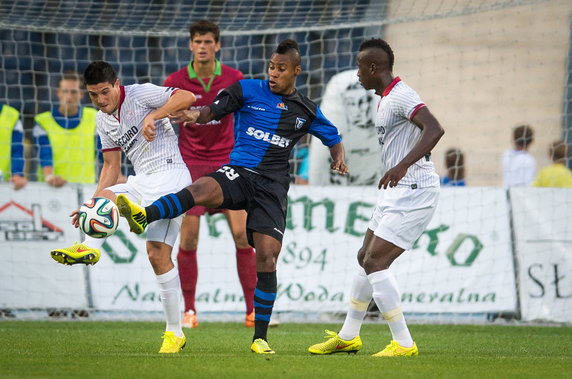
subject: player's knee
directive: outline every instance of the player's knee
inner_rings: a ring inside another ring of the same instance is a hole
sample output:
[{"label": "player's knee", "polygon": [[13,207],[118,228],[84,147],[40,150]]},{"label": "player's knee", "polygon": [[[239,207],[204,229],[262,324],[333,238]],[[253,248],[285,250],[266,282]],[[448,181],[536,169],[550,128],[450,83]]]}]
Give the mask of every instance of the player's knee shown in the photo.
[{"label": "player's knee", "polygon": [[276,261],[278,254],[271,251],[267,251],[263,253],[257,251],[256,255],[257,271],[274,271],[276,268]]},{"label": "player's knee", "polygon": [[364,253],[362,262],[359,263],[364,269],[367,274],[371,274],[371,273],[387,269],[389,266],[388,262],[382,257],[374,255],[366,251]]},{"label": "player's knee", "polygon": [[365,250],[366,249],[362,248],[358,251],[357,258],[359,265],[363,267],[365,255]]},{"label": "player's knee", "polygon": [[172,264],[170,255],[170,251],[167,251],[164,249],[157,243],[148,242],[147,248],[148,258],[155,272],[164,272],[169,269]]},{"label": "player's knee", "polygon": [[179,245],[181,249],[186,250],[197,250],[198,246],[198,234],[192,233],[184,233],[181,229],[180,239],[180,243]]}]

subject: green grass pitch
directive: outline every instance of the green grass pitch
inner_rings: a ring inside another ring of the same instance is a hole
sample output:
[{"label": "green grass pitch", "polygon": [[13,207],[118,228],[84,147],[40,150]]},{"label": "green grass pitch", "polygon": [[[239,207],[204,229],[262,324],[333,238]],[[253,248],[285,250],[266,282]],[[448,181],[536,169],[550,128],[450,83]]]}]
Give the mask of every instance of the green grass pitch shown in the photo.
[{"label": "green grass pitch", "polygon": [[237,323],[201,323],[198,329],[186,330],[187,345],[179,355],[158,355],[163,324],[146,322],[2,321],[0,325],[0,378],[7,378],[270,378],[278,377],[299,378],[402,378],[406,377],[427,378],[545,378],[572,377],[572,327],[428,325],[411,325],[412,332],[420,350],[420,356],[409,358],[374,358],[370,355],[382,349],[391,339],[387,326],[382,324],[367,324],[362,327],[363,350],[356,355],[343,353],[329,356],[313,356],[305,351],[309,345],[323,341],[323,329],[339,330],[340,325],[311,324],[284,324],[269,330],[269,342],[277,354],[271,357],[252,354],[249,350],[252,331]]}]

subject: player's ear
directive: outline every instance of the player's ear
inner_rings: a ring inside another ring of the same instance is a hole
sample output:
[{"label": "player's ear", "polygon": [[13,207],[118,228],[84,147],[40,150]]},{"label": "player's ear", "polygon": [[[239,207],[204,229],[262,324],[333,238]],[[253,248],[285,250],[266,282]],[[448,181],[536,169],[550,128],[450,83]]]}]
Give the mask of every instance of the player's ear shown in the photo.
[{"label": "player's ear", "polygon": [[221,46],[220,39],[219,41],[215,43],[215,52],[216,54],[219,50],[220,52]]},{"label": "player's ear", "polygon": [[118,77],[113,85],[115,88],[115,86],[119,87],[120,85],[120,80]]},{"label": "player's ear", "polygon": [[370,65],[370,71],[373,75],[375,73],[377,69],[377,66],[373,61]]},{"label": "player's ear", "polygon": [[297,65],[295,68],[295,76],[298,76],[302,71],[301,65]]}]

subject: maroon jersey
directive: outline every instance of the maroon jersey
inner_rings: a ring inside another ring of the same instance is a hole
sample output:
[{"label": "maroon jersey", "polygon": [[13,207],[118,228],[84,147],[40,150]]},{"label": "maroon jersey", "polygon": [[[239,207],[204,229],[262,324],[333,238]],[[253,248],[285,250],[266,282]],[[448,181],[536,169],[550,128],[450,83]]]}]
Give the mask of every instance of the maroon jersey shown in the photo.
[{"label": "maroon jersey", "polygon": [[[218,121],[214,120],[206,124],[195,124],[191,126],[179,126],[179,147],[184,161],[188,164],[202,164],[209,163],[217,165],[221,165],[229,162],[229,156],[234,144],[234,122],[233,115],[229,114]],[[164,87],[175,87],[193,92],[197,98],[192,108],[198,108],[211,104],[220,92],[232,84],[244,78],[243,74],[237,70],[222,64],[217,60],[213,78],[202,78],[203,84],[198,78],[191,65],[184,67],[168,76],[164,83]]]}]

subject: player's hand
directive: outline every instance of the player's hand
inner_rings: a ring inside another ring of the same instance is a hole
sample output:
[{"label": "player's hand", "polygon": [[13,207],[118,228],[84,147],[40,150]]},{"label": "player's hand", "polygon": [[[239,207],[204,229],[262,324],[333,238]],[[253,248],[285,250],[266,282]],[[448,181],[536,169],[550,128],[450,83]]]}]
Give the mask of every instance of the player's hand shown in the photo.
[{"label": "player's hand", "polygon": [[172,123],[181,123],[185,126],[189,126],[197,122],[200,115],[200,110],[193,109],[195,110],[184,110],[178,111],[168,115],[169,118]]},{"label": "player's hand", "polygon": [[55,175],[51,174],[46,176],[46,181],[50,186],[58,188],[63,186],[68,182],[61,177],[56,175]]},{"label": "player's hand", "polygon": [[143,125],[142,134],[145,139],[150,142],[154,140],[156,137],[157,133],[155,123],[155,119],[150,116],[146,116],[143,122]]},{"label": "player's hand", "polygon": [[18,175],[12,175],[9,181],[13,183],[13,188],[16,190],[18,190],[24,187],[28,182],[28,181],[25,177]]},{"label": "player's hand", "polygon": [[80,227],[79,226],[79,208],[71,212],[69,216],[71,217],[71,224],[76,228]]},{"label": "player's hand", "polygon": [[344,175],[348,173],[349,171],[349,169],[345,163],[346,162],[339,160],[341,161],[333,161],[330,166],[330,168],[331,170],[336,172],[341,175]]},{"label": "player's hand", "polygon": [[384,188],[385,190],[389,186],[390,188],[397,186],[398,182],[404,177],[407,171],[407,167],[403,165],[398,165],[390,169],[385,174],[380,180],[378,185],[378,189]]}]

